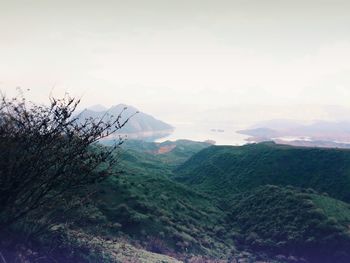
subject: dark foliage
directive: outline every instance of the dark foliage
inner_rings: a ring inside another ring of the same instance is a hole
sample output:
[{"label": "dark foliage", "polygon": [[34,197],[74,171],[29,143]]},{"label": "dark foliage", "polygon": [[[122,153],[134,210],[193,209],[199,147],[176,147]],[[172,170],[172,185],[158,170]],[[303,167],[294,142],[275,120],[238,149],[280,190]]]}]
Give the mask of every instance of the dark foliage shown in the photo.
[{"label": "dark foliage", "polygon": [[[308,262],[323,263],[341,263],[350,262],[350,235],[348,231],[349,218],[344,221],[334,213],[331,218],[327,210],[323,209],[326,202],[330,203],[333,207],[338,206],[342,212],[350,216],[350,206],[347,204],[328,197],[319,197],[319,195],[313,194],[290,187],[264,186],[243,194],[239,195],[232,199],[231,204],[232,204],[230,218],[232,225],[241,235],[237,241],[237,245],[249,249],[255,253],[262,252],[268,253],[270,256],[277,255],[293,256],[297,258],[305,258]],[[316,198],[322,198],[322,206],[316,205],[313,200]]]},{"label": "dark foliage", "polygon": [[326,192],[331,196],[338,199],[349,202],[350,200],[350,150],[316,148],[298,147],[279,145],[272,143],[261,143],[236,147],[234,146],[213,146],[205,149],[195,155],[175,171],[175,179],[186,184],[214,195],[226,198],[235,194],[253,189],[259,186],[268,184],[285,186],[290,185],[297,187],[308,188],[312,188],[320,192]]},{"label": "dark foliage", "polygon": [[[10,236],[11,231],[27,232],[26,239],[46,230],[52,222],[67,221],[67,213],[85,203],[93,193],[93,185],[105,179],[109,174],[109,168],[116,165],[117,158],[111,154],[122,142],[122,138],[112,147],[101,147],[97,142],[122,128],[128,120],[121,121],[121,114],[115,117],[110,116],[100,119],[87,119],[83,122],[79,121],[73,115],[80,101],[67,95],[62,99],[50,98],[50,106],[40,105],[28,102],[22,95],[16,98],[9,99],[2,95],[0,106],[0,234],[3,238],[5,235]],[[1,246],[8,248],[15,245],[8,240],[2,240]]]}]

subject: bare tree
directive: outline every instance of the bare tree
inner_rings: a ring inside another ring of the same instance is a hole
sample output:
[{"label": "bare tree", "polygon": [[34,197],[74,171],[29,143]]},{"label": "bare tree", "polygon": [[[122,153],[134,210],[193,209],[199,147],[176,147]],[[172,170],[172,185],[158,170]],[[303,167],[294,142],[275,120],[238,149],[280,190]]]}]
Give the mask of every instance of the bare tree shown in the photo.
[{"label": "bare tree", "polygon": [[15,223],[28,218],[32,219],[45,217],[57,209],[57,204],[83,193],[83,189],[106,178],[109,174],[109,169],[117,160],[112,153],[122,142],[122,138],[112,147],[104,147],[96,142],[116,132],[126,124],[129,118],[122,118],[122,112],[117,116],[105,116],[101,119],[97,120],[91,118],[82,121],[74,113],[80,101],[67,95],[62,99],[50,98],[50,105],[48,106],[27,102],[23,95],[16,98],[9,99],[2,95],[0,105],[0,233]]}]

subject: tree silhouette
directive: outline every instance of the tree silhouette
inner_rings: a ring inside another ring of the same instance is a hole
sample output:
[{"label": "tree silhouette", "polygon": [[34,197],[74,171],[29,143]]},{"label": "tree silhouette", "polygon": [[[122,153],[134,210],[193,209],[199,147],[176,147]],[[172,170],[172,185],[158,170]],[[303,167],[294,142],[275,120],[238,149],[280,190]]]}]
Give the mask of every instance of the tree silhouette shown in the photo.
[{"label": "tree silhouette", "polygon": [[[78,115],[74,115],[80,100],[73,98],[68,95],[61,99],[51,98],[48,106],[27,102],[22,93],[18,97],[8,99],[6,96],[2,95],[0,105],[0,233],[9,229],[13,224],[28,220],[47,218],[53,215],[64,217],[64,211],[57,215],[57,206],[63,202],[68,203],[72,200],[83,200],[85,196],[92,194],[90,186],[105,179],[109,174],[109,168],[117,163],[118,159],[113,152],[123,142],[123,138],[119,138],[113,147],[105,147],[96,142],[120,130],[130,118],[122,118],[122,112],[117,116],[110,116],[106,115],[102,118],[97,120],[92,118],[81,120]],[[67,209],[72,207],[68,204]]]}]

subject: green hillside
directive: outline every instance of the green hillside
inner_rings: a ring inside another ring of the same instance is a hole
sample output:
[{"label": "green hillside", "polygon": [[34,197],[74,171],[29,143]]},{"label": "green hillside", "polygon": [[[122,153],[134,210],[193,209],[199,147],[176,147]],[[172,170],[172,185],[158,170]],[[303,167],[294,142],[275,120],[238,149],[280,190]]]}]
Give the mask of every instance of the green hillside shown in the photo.
[{"label": "green hillside", "polygon": [[[120,161],[114,172],[120,173],[120,175],[111,177],[100,185],[95,199],[94,206],[89,207],[84,211],[76,212],[85,215],[79,223],[82,232],[100,236],[101,239],[109,239],[122,238],[152,252],[170,255],[181,259],[185,257],[199,256],[205,258],[225,259],[235,250],[234,241],[228,232],[222,230],[227,229],[226,218],[226,212],[219,208],[218,201],[205,194],[193,190],[186,186],[173,181],[168,178],[172,176],[172,170],[178,163],[182,163],[195,153],[209,146],[209,144],[205,143],[182,140],[174,142],[154,143],[139,141],[127,141],[120,150],[116,151]],[[171,146],[171,151],[159,153],[159,149]],[[92,226],[100,226],[96,228]]]},{"label": "green hillside", "polygon": [[[170,168],[173,168],[183,163],[195,154],[212,145],[206,142],[200,142],[187,140],[167,141],[159,143],[153,142],[149,142],[138,140],[128,140],[123,143],[122,148],[124,154],[130,156],[124,159],[127,160],[132,160],[133,163],[128,166],[135,166],[135,161],[139,163],[146,160],[155,162],[156,166],[160,166],[160,163]],[[145,168],[142,164],[140,168]]]},{"label": "green hillside", "polygon": [[240,248],[249,249],[256,253],[264,253],[268,255],[280,255],[278,259],[285,260],[290,256],[316,263],[325,262],[349,262],[350,258],[350,234],[348,226],[350,222],[350,205],[334,199],[307,191],[290,187],[263,186],[236,196],[229,202],[228,211],[232,226],[237,231],[236,245]]},{"label": "green hillside", "polygon": [[[348,192],[344,188],[347,177],[344,169],[349,152],[341,150],[329,150],[306,148],[299,148],[269,144],[248,145],[241,147],[216,146],[183,140],[174,142],[154,143],[138,141],[128,141],[115,153],[119,158],[119,163],[110,172],[114,175],[98,185],[92,202],[85,206],[65,214],[64,220],[79,218],[69,225],[65,226],[66,221],[58,222],[54,229],[62,230],[47,233],[37,245],[33,247],[34,251],[45,248],[59,233],[60,246],[55,255],[56,259],[66,262],[173,262],[177,260],[183,262],[253,262],[276,263],[298,262],[309,263],[350,263],[350,204],[330,197]],[[333,189],[326,185],[330,182]],[[294,181],[298,187],[292,187]]]},{"label": "green hillside", "polygon": [[174,179],[187,185],[214,195],[226,198],[235,194],[249,190],[259,186],[268,184],[285,186],[289,185],[304,188],[312,188],[320,192],[325,192],[335,198],[345,201],[350,201],[350,150],[297,147],[278,145],[271,143],[263,143],[242,146],[238,147],[232,146],[213,146],[203,150],[195,155],[182,165],[176,169]]},{"label": "green hillside", "polygon": [[170,177],[173,176],[172,170],[179,165],[183,163],[196,153],[210,146],[210,144],[203,142],[197,142],[188,140],[166,141],[161,143],[149,142],[138,140],[127,140],[122,145],[121,149],[116,152],[120,161],[117,167],[117,171],[121,171],[126,174],[151,175],[158,175]]},{"label": "green hillside", "polygon": [[[225,226],[225,212],[218,207],[212,198],[207,195],[194,191],[186,186],[175,182],[169,179],[172,174],[171,170],[176,165],[183,162],[195,153],[209,146],[209,144],[184,140],[174,142],[154,143],[138,141],[127,141],[120,152],[120,164],[115,171],[123,171],[122,175],[111,178],[100,187],[98,209],[107,222],[117,223],[120,232],[141,243],[147,248],[154,252],[170,253],[191,253],[218,258],[227,256],[234,248],[232,239],[227,236],[218,234],[217,225]],[[160,154],[158,150],[171,145],[171,151]]]},{"label": "green hillside", "polygon": [[127,177],[113,178],[104,184],[99,195],[99,202],[98,206],[106,221],[118,226],[116,230],[137,241],[146,248],[153,252],[170,254],[174,253],[181,254],[185,252],[191,254],[199,254],[205,256],[219,258],[227,256],[234,249],[233,240],[227,235],[220,235],[218,226],[225,227],[225,212],[218,208],[208,197],[193,191],[162,176],[142,175],[128,175]]},{"label": "green hillside", "polygon": [[[176,160],[176,154],[161,158],[156,154],[150,153],[151,144],[142,145],[135,141],[126,146],[127,151],[122,154],[122,167],[126,174],[116,177],[105,183],[100,194],[99,210],[105,217],[107,222],[117,223],[119,232],[140,243],[145,248],[153,252],[164,253],[181,259],[186,255],[201,256],[205,258],[218,259],[239,258],[246,253],[251,259],[280,262],[290,262],[291,258],[301,262],[324,263],[346,263],[350,256],[347,252],[350,247],[348,226],[350,222],[350,206],[346,203],[318,193],[311,189],[294,188],[281,184],[281,186],[259,186],[259,180],[254,187],[238,191],[222,200],[220,194],[210,195],[210,191],[203,193],[168,179],[173,175],[170,168],[175,165],[168,161]],[[203,153],[220,147],[210,147],[200,152],[179,168],[179,170]],[[269,147],[280,150],[278,145],[249,145],[259,149]],[[302,149],[293,149],[292,157]],[[222,147],[241,149],[246,147]]]}]

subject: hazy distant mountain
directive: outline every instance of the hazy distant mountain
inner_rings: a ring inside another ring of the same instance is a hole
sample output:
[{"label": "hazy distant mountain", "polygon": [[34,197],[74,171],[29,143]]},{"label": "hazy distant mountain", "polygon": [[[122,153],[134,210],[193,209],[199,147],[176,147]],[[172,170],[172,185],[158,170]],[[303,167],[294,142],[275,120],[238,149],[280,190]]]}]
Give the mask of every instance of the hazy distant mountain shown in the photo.
[{"label": "hazy distant mountain", "polygon": [[285,119],[271,119],[273,120],[268,120],[259,122],[253,125],[252,128],[258,128],[262,129],[263,126],[265,129],[282,130],[293,128],[302,125],[302,122],[300,121]]},{"label": "hazy distant mountain", "polygon": [[108,109],[108,108],[100,104],[96,104],[96,105],[91,106],[88,108],[89,110],[98,112],[107,111]]},{"label": "hazy distant mountain", "polygon": [[99,119],[103,117],[106,120],[115,118],[121,113],[122,118],[121,122],[125,121],[128,118],[130,118],[126,125],[119,131],[117,135],[123,134],[128,136],[128,138],[139,139],[144,139],[148,140],[160,138],[168,135],[172,133],[174,129],[172,126],[162,121],[157,119],[150,115],[139,111],[132,106],[127,105],[123,104],[119,104],[111,107],[107,109],[100,105],[96,105],[92,107],[86,109],[79,114],[79,118],[82,120],[93,117],[91,118]]},{"label": "hazy distant mountain", "polygon": [[243,134],[244,134],[256,137],[265,138],[272,138],[278,135],[278,131],[268,128],[256,128],[252,129],[242,130],[237,131],[238,133]]},{"label": "hazy distant mountain", "polygon": [[257,142],[269,140],[284,144],[307,146],[350,148],[350,122],[348,121],[335,122],[323,121],[316,121],[307,125],[293,121],[285,120],[271,120],[254,125],[251,129],[241,130],[237,132],[243,134],[253,136],[248,140]]}]

